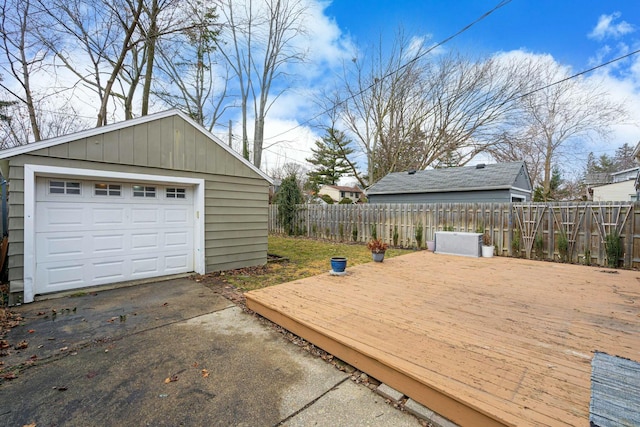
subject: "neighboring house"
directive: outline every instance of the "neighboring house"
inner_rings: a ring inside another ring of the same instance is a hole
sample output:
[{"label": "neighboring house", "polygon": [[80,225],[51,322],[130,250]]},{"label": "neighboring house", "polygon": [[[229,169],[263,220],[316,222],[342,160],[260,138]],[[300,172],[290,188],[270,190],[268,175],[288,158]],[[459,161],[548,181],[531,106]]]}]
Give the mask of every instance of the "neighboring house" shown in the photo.
[{"label": "neighboring house", "polygon": [[369,203],[456,203],[485,202],[523,202],[531,200],[532,188],[528,172],[525,163],[521,161],[495,164],[482,164],[471,166],[393,173],[389,174],[367,189],[366,193]]},{"label": "neighboring house", "polygon": [[634,201],[638,200],[637,194],[636,183],[639,175],[640,167],[636,167],[609,174],[606,184],[598,185],[590,188],[594,202],[615,201]]},{"label": "neighboring house", "polygon": [[340,202],[342,199],[347,198],[351,199],[354,203],[358,202],[364,195],[363,191],[357,187],[340,186],[328,185],[323,185],[318,192],[318,195],[328,195],[335,202]]},{"label": "neighboring house", "polygon": [[271,179],[183,113],[174,110],[142,117],[61,137],[0,151],[0,169],[9,182],[9,271],[10,291],[15,302],[23,292],[23,302],[32,302],[35,295],[126,281],[192,272],[201,273],[265,264],[267,257],[268,195]]}]

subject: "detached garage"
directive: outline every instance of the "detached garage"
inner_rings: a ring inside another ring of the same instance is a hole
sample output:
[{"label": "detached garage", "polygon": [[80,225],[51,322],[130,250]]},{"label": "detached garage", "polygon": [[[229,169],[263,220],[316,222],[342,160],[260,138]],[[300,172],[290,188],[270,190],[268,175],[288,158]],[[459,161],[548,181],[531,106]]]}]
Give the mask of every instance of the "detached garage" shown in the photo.
[{"label": "detached garage", "polygon": [[14,301],[32,302],[36,295],[100,285],[193,272],[203,273],[264,264],[267,258],[268,191],[271,179],[181,112],[168,111],[0,152],[1,169],[9,184],[9,272],[10,290]]}]

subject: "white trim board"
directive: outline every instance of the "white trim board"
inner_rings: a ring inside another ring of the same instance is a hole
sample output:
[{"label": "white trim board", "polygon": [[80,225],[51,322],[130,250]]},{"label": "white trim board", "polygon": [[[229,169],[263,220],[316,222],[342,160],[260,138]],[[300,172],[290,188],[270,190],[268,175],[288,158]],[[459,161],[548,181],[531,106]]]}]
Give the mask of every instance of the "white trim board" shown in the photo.
[{"label": "white trim board", "polygon": [[36,269],[35,246],[35,216],[36,194],[36,177],[40,176],[61,177],[73,177],[81,179],[92,179],[99,178],[123,181],[141,181],[163,183],[176,183],[194,186],[194,263],[195,273],[205,274],[204,209],[205,181],[202,179],[155,175],[72,168],[30,164],[24,164],[24,261],[23,290],[25,303],[34,302],[34,282]]}]

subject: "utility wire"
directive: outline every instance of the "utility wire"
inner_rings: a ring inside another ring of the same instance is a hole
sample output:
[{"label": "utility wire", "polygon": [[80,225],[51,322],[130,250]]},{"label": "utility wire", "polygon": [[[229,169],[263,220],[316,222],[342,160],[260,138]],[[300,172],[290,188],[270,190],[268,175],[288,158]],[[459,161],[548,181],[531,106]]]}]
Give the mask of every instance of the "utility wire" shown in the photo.
[{"label": "utility wire", "polygon": [[[361,95],[371,89],[381,81],[390,77],[414,63],[434,50],[450,41],[468,30],[476,24],[480,22],[499,9],[511,2],[513,0],[503,0],[490,10],[486,12],[472,22],[453,34],[437,43],[418,55],[396,69],[387,73],[363,89],[356,93],[351,95],[335,104],[339,106]],[[325,109],[311,118],[302,122],[288,130],[267,138],[263,140],[269,140],[274,139],[310,123],[330,111],[330,109]]]},{"label": "utility wire", "polygon": [[523,98],[535,93],[565,82],[596,70],[598,69],[640,53],[640,49],[634,51],[600,64],[588,69],[584,70],[562,79],[533,90],[524,94],[519,96],[519,98]]}]

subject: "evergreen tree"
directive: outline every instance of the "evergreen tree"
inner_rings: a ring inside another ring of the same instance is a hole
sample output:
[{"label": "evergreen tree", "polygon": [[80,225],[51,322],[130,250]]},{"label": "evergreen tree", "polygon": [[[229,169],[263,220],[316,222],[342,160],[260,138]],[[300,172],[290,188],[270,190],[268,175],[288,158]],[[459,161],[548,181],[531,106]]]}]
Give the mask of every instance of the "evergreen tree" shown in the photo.
[{"label": "evergreen tree", "polygon": [[312,148],[313,156],[309,159],[305,159],[310,163],[317,167],[308,173],[310,188],[317,192],[321,185],[336,185],[341,177],[346,176],[350,176],[351,168],[347,159],[347,156],[353,153],[353,149],[348,147],[351,142],[344,133],[333,128],[328,128],[325,135],[322,139],[315,142],[316,147]]},{"label": "evergreen tree", "polygon": [[614,157],[614,163],[615,161],[617,171],[620,171],[633,168],[636,166],[633,154],[634,148],[627,143],[625,143],[617,149],[616,149]]},{"label": "evergreen tree", "polygon": [[288,235],[294,235],[296,231],[295,226],[295,219],[299,204],[303,203],[303,196],[298,184],[297,177],[293,174],[283,179],[279,189],[276,195],[276,202],[278,206],[278,216],[280,221]]}]

